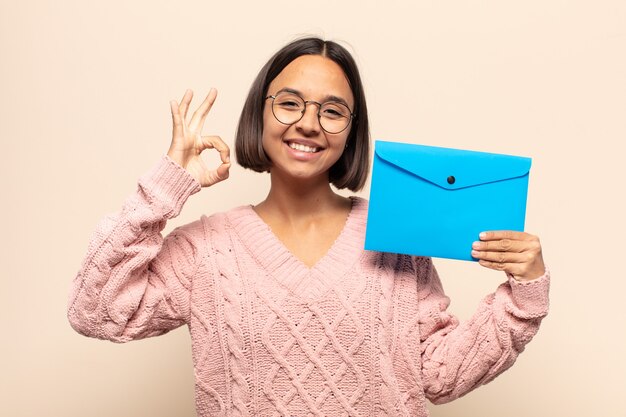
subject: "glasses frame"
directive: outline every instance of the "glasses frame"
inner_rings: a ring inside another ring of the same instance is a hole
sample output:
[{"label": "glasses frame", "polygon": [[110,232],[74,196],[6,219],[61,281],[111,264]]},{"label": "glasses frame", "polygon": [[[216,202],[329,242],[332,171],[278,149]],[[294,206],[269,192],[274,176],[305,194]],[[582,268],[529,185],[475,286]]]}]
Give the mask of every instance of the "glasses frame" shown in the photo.
[{"label": "glasses frame", "polygon": [[[353,120],[356,116],[352,111],[346,104],[333,100],[329,100],[322,103],[312,100],[306,100],[298,94],[291,92],[287,93],[297,96],[304,102],[304,107],[299,118],[293,122],[289,123],[286,123],[280,120],[276,115],[274,109],[274,101],[281,92],[274,95],[269,95],[265,97],[265,100],[272,98],[272,103],[271,107],[272,113],[278,122],[284,125],[292,125],[299,122],[303,118],[307,108],[307,104],[312,103],[318,106],[317,116],[321,129],[330,134],[338,134],[344,131],[349,127]],[[324,128],[321,119],[321,107],[327,103],[335,103],[343,105],[348,109],[349,113],[349,118],[348,122],[344,128],[336,132],[332,132]]]}]

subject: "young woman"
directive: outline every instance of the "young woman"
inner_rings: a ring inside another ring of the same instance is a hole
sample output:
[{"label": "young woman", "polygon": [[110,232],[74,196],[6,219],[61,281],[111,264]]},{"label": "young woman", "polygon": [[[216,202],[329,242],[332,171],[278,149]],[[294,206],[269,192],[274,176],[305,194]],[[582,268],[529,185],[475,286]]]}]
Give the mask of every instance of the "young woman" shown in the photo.
[{"label": "young woman", "polygon": [[[489,381],[510,366],[536,332],[547,311],[549,278],[544,266],[538,238],[522,232],[486,232],[470,249],[483,266],[504,271],[508,279],[481,303],[473,317],[462,324],[445,310],[449,303],[430,258],[364,251],[363,246],[368,202],[358,197],[344,198],[333,191],[331,185],[356,191],[365,184],[369,163],[369,135],[367,109],[359,73],[350,53],[334,42],[311,38],[295,41],[278,51],[260,71],[242,111],[235,144],[237,160],[244,167],[271,175],[271,188],[264,202],[209,216],[174,230],[164,239],[160,233],[168,220],[176,216],[189,196],[229,177],[230,150],[218,136],[201,136],[204,121],[217,96],[213,89],[192,116],[189,109],[193,94],[188,90],[180,103],[172,101],[173,139],[167,155],[139,183],[139,187],[116,215],[105,218],[97,228],[70,298],[68,316],[73,327],[84,335],[121,342],[162,334],[186,323],[191,331],[196,382],[196,403],[199,416],[373,416],[427,416],[426,399],[439,403],[452,400]],[[199,156],[205,149],[215,149],[221,156],[221,166],[207,167]]]}]

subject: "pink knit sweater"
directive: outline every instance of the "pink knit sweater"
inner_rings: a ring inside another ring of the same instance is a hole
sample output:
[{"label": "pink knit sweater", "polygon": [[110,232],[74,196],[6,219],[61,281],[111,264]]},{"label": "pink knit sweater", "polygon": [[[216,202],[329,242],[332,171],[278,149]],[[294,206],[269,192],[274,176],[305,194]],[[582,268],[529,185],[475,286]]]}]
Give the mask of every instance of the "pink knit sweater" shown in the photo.
[{"label": "pink knit sweater", "polygon": [[489,381],[510,366],[536,332],[548,309],[548,274],[525,284],[509,279],[483,300],[472,318],[462,324],[445,310],[449,303],[430,259],[363,250],[367,202],[353,197],[353,207],[343,230],[327,255],[310,269],[293,256],[248,205],[208,217],[176,229],[163,240],[161,233],[168,219],[177,216],[187,198],[201,187],[180,167],[165,156],[149,174],[140,179],[137,193],[131,196],[118,214],[105,218],[98,226],[81,269],[74,282],[68,314],[72,326],[83,335],[121,342],[159,335],[186,323],[191,333],[196,382],[196,403],[198,416],[427,416],[426,398],[436,403],[447,402]]}]

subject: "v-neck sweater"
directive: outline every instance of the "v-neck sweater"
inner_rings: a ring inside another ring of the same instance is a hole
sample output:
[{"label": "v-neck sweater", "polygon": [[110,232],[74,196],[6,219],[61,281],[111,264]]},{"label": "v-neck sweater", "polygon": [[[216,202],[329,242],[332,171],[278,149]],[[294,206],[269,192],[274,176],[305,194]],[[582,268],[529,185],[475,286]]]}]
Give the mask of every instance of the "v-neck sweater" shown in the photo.
[{"label": "v-neck sweater", "polygon": [[198,416],[427,416],[426,399],[436,403],[448,402],[491,380],[511,366],[535,334],[548,309],[549,273],[526,283],[509,278],[481,302],[473,316],[461,324],[447,309],[449,302],[430,258],[363,250],[368,201],[352,196],[352,208],[342,231],[328,252],[312,268],[299,261],[282,243],[249,205],[209,216],[179,227],[164,238],[161,233],[167,221],[179,214],[186,200],[201,187],[185,170],[165,156],[140,182],[136,193],[130,196],[118,213],[106,217],[98,225],[81,268],[74,282],[67,313],[71,324],[80,334],[120,342],[159,335],[186,324],[191,333],[196,392],[196,407]]}]

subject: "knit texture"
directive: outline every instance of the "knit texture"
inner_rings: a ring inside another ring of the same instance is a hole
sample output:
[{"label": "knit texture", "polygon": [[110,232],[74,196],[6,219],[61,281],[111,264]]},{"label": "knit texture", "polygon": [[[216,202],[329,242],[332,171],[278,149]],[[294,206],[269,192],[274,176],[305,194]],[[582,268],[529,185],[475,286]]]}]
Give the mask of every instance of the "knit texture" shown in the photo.
[{"label": "knit texture", "polygon": [[198,183],[166,156],[157,166],[140,180],[138,190],[125,203],[121,211],[99,223],[82,266],[74,282],[67,313],[71,324],[80,334],[119,342],[159,335],[185,324],[190,328],[196,385],[196,405],[198,416],[427,416],[426,399],[438,403],[450,401],[489,381],[509,367],[537,331],[541,320],[547,313],[549,274],[522,284],[510,278],[482,301],[472,318],[461,324],[447,310],[449,303],[430,258],[364,251],[364,236],[367,213],[367,201],[352,197],[352,209],[343,230],[327,254],[311,269],[292,255],[249,205],[198,220],[174,230],[165,239],[160,235],[168,219],[177,216],[188,197],[201,189]]}]

